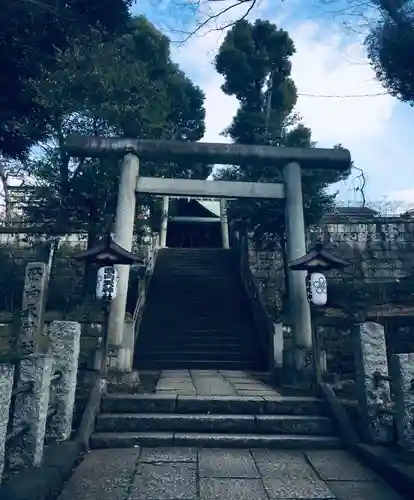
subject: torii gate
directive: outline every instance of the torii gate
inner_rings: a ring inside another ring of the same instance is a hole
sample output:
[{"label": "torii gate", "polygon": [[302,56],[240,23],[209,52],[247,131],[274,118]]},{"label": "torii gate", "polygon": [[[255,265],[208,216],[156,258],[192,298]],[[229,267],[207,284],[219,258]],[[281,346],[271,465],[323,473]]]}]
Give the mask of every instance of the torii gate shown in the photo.
[{"label": "torii gate", "polygon": [[[73,157],[108,157],[123,158],[120,176],[115,226],[115,238],[117,243],[131,252],[135,214],[136,193],[146,193],[167,196],[230,199],[239,198],[286,199],[287,249],[288,260],[293,261],[303,256],[306,252],[301,173],[301,169],[332,169],[344,171],[350,168],[351,158],[349,151],[342,149],[298,148],[208,143],[188,143],[178,141],[88,137],[72,136],[67,139],[66,146],[67,153]],[[283,170],[283,183],[256,183],[160,178],[139,177],[139,160],[166,160],[178,162],[183,159],[191,159],[195,162],[235,165],[249,163],[270,165]],[[312,336],[311,319],[305,280],[306,271],[288,271],[289,293],[294,350],[294,362],[298,370],[304,370],[308,353],[312,351]],[[111,346],[119,347],[122,343],[129,275],[129,266],[119,266],[118,295],[111,305],[109,335]]]}]

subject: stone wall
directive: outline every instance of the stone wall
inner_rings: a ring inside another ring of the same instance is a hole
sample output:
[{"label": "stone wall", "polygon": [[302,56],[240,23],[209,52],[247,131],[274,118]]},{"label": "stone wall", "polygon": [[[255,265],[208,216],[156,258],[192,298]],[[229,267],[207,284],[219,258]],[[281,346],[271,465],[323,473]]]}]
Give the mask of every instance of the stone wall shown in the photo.
[{"label": "stone wall", "polygon": [[351,260],[354,265],[345,272],[350,276],[351,275],[369,280],[378,279],[383,280],[401,278],[411,274],[414,266],[414,223],[410,219],[398,218],[378,218],[374,217],[362,219],[331,215],[325,218],[320,227],[309,231],[308,238],[309,246],[316,241],[323,241],[338,254]]},{"label": "stone wall", "polygon": [[[367,280],[379,279],[384,280],[404,277],[412,273],[414,266],[414,221],[402,218],[379,218],[363,219],[332,215],[325,218],[319,227],[314,227],[309,230],[307,236],[307,243],[310,248],[316,241],[322,241],[337,254],[352,261],[353,265],[344,271],[343,276],[348,277],[363,278]],[[257,252],[251,249],[251,265],[259,282],[271,285],[275,280],[283,282],[283,265],[282,252],[279,248],[271,252]]]},{"label": "stone wall", "polygon": [[[353,294],[352,290],[366,289],[366,309],[372,308],[373,320],[385,325],[389,353],[414,352],[414,326],[409,326],[413,323],[414,307],[409,307],[412,289],[414,306],[414,286],[408,285],[405,293],[399,293],[398,297],[404,296],[404,301],[390,305],[395,298],[390,291],[402,286],[404,279],[414,274],[414,221],[400,217],[389,218],[375,217],[346,217],[342,215],[329,215],[323,220],[320,227],[310,229],[307,236],[308,249],[318,241],[322,241],[335,253],[352,262],[351,266],[340,273],[330,272],[331,293],[340,297]],[[257,283],[261,290],[269,312],[273,319],[288,325],[290,320],[283,313],[284,287],[285,283],[282,252],[280,248],[272,252],[258,251],[250,248],[250,264]],[[350,323],[343,311],[333,310],[324,318],[320,331],[322,346],[327,352],[328,370],[346,375],[354,371],[352,349],[350,339]],[[289,328],[285,328],[285,342],[290,343]]]}]

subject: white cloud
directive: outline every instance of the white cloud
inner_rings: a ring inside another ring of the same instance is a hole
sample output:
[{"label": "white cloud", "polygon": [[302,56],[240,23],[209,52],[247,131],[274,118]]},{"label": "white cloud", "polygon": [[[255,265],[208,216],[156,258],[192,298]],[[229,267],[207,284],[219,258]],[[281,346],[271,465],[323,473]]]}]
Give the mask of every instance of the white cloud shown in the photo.
[{"label": "white cloud", "polygon": [[228,142],[228,139],[220,135],[220,134],[230,123],[238,107],[238,103],[235,97],[225,95],[220,88],[223,82],[223,77],[216,72],[214,66],[214,57],[224,37],[224,33],[218,32],[210,32],[200,36],[196,37],[183,46],[173,47],[172,56],[189,75],[197,85],[201,87],[205,94],[206,98],[205,102],[206,114],[206,133],[203,139],[204,142]]},{"label": "white cloud", "polygon": [[414,205],[414,188],[410,188],[412,189],[404,189],[392,191],[389,193],[387,198],[394,201],[403,201],[411,207],[413,207]]},{"label": "white cloud", "polygon": [[[308,21],[292,25],[282,26],[288,30],[295,43],[297,51],[292,60],[292,75],[300,94],[329,95],[347,95],[374,94],[383,92],[381,85],[375,81],[375,75],[367,63],[363,48],[360,43],[349,40],[349,36],[343,35],[332,27],[332,31],[327,31],[326,25]],[[396,101],[387,94],[375,97],[340,99],[299,96],[297,110],[301,115],[305,124],[311,128],[315,139],[323,146],[330,146],[340,141],[350,148],[353,142],[373,138],[383,133]],[[173,49],[173,56],[195,81],[206,92],[207,130],[205,140],[226,141],[219,134],[231,121],[237,108],[237,102],[234,98],[224,95],[220,88],[222,77],[216,73],[213,64],[214,57],[224,36],[223,32],[209,32],[203,36],[195,37],[182,47]],[[277,25],[281,25],[281,19],[273,20]],[[281,13],[282,19],[286,17],[286,13]],[[259,12],[255,12],[255,17],[259,16]]]},{"label": "white cloud", "polygon": [[[219,29],[220,27],[225,26],[243,16],[248,8],[248,4],[240,4],[215,20],[211,21],[206,27],[191,38],[186,44],[179,46],[173,46],[172,53],[173,57],[193,80],[205,92],[206,124],[206,133],[203,139],[204,142],[230,142],[227,138],[220,135],[223,130],[230,125],[232,119],[238,109],[238,100],[233,96],[228,96],[223,93],[220,88],[224,80],[222,76],[217,73],[214,67],[214,58],[229,28]],[[228,0],[212,3],[207,0],[201,0],[201,6],[199,12],[198,24],[202,23],[207,17],[223,11],[229,6],[234,4],[234,0]],[[268,0],[262,0],[256,4],[252,14],[248,16],[249,20],[266,17],[262,14],[268,9]],[[282,11],[278,19],[285,15]]]},{"label": "white cloud", "polygon": [[[377,199],[386,194],[390,199],[410,201],[414,190],[400,191],[400,187],[405,188],[407,180],[393,174],[395,165],[402,167],[410,162],[410,144],[401,133],[405,124],[395,118],[397,100],[387,95],[343,99],[311,97],[300,95],[296,109],[303,118],[303,122],[312,129],[313,137],[321,147],[330,147],[339,142],[350,150],[356,165],[364,170],[368,180],[366,192],[370,199]],[[271,21],[288,31],[295,43],[297,52],[292,59],[292,76],[300,94],[329,95],[340,95],[383,94],[384,90],[378,82],[366,59],[362,44],[347,32],[341,33],[335,24],[330,25],[318,20],[300,22],[286,10],[278,11],[278,19],[271,17]],[[224,32],[213,31],[202,36],[193,37],[185,46],[173,47],[173,56],[183,69],[205,92],[206,119],[207,131],[203,140],[210,142],[228,142],[220,134],[230,123],[237,109],[237,100],[224,94],[220,89],[223,79],[214,69],[214,57],[224,37]],[[358,203],[360,199],[351,178],[346,182],[332,187],[340,191],[339,198]],[[250,19],[270,17],[257,11]]]},{"label": "white cloud", "polygon": [[[375,80],[375,76],[366,59],[362,45],[348,40],[338,32],[328,32],[315,22],[304,22],[293,27],[289,32],[295,43],[297,52],[292,59],[292,75],[300,94],[327,95],[337,95],[341,96],[354,95],[379,94],[384,92],[382,86]],[[393,109],[396,100],[387,94],[373,97],[347,98],[320,98],[308,96],[299,96],[297,109],[302,116],[305,124],[311,127],[315,139],[327,145],[342,142],[346,144],[351,141],[371,138],[383,134]]]},{"label": "white cloud", "polygon": [[206,96],[205,106],[206,108],[206,133],[203,139],[204,142],[229,142],[228,138],[221,136],[220,134],[230,123],[238,108],[238,102],[236,98],[232,96],[227,96],[220,90],[220,86],[223,80],[222,78],[213,78],[204,88]]}]

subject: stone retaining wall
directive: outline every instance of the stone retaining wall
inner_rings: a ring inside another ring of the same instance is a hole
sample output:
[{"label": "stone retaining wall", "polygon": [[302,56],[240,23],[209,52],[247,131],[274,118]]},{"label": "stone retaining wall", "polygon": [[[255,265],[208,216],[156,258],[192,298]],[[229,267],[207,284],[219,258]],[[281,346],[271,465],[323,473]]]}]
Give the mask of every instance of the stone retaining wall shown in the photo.
[{"label": "stone retaining wall", "polygon": [[[324,219],[320,227],[309,229],[307,237],[308,248],[318,241],[322,241],[337,254],[351,261],[352,265],[341,274],[345,277],[361,278],[367,280],[392,280],[404,277],[413,273],[414,265],[414,223],[400,218],[374,218],[365,221],[348,219],[341,217],[330,216]],[[283,284],[283,260],[281,248],[273,251],[255,251],[251,248],[250,262],[256,277],[261,284],[271,287],[275,284]]]},{"label": "stone retaining wall", "polygon": [[[370,290],[376,292],[372,300],[373,305],[386,304],[390,286],[395,282],[397,287],[400,280],[414,274],[414,222],[404,218],[356,217],[349,217],[330,215],[323,220],[320,227],[309,230],[307,237],[308,248],[318,241],[322,241],[335,253],[352,262],[351,266],[340,273],[334,272],[328,273],[328,278],[336,278],[340,277],[342,281],[335,293],[350,286],[366,284],[368,303]],[[275,321],[289,324],[288,318],[283,317],[283,299],[285,284],[282,250],[266,251],[257,251],[250,247],[250,264],[257,284],[261,291],[269,313]],[[343,374],[354,372],[349,321],[332,317],[324,321],[326,325],[320,328],[322,346],[327,352],[328,369]],[[409,326],[412,322],[411,317],[401,318],[397,325],[392,317],[381,316],[374,319],[386,327],[387,341],[389,353],[414,352],[414,326]],[[285,342],[290,343],[289,329],[285,328]],[[406,294],[411,294],[409,285]],[[383,297],[379,292],[384,288]]]}]

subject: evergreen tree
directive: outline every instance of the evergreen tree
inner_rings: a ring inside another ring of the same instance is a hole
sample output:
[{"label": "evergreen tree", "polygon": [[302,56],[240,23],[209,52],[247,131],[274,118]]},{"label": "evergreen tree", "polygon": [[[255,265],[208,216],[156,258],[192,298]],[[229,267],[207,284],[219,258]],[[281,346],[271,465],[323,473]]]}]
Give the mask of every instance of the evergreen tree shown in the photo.
[{"label": "evergreen tree", "polygon": [[[221,89],[228,95],[233,95],[238,99],[240,106],[230,126],[224,131],[224,135],[231,138],[236,144],[265,144],[280,147],[314,147],[310,129],[303,125],[294,110],[297,99],[297,91],[291,76],[291,57],[295,52],[294,44],[287,32],[267,21],[257,20],[254,24],[242,19],[227,34],[216,57],[215,64],[217,71],[226,79]],[[235,202],[230,205],[229,213],[233,218],[243,214],[249,218],[249,229],[253,231],[256,243],[262,245],[269,245],[281,240],[285,231],[284,209],[283,201],[260,201],[254,200],[247,202]],[[303,189],[306,223],[311,224],[316,223],[327,208],[332,204],[334,196],[326,193],[327,186],[346,177],[349,173],[313,170],[303,172]],[[282,182],[282,172],[273,166],[249,164],[220,170],[216,175],[217,179],[259,182]]]}]

